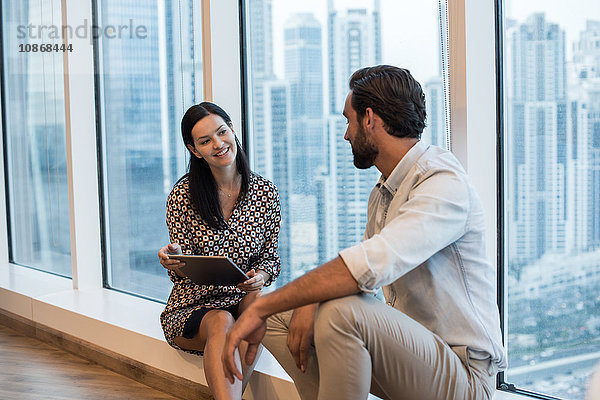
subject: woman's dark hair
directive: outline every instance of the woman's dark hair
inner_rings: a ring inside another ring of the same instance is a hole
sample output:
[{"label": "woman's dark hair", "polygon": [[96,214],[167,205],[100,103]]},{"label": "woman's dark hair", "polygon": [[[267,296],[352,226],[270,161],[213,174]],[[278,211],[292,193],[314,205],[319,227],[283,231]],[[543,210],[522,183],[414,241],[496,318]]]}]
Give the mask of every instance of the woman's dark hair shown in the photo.
[{"label": "woman's dark hair", "polygon": [[[205,223],[214,229],[222,229],[227,226],[222,211],[219,199],[217,185],[207,161],[197,157],[190,152],[190,159],[187,172],[178,182],[187,177],[189,182],[190,201]],[[189,107],[182,119],[181,127],[184,144],[194,146],[192,135],[192,128],[202,119],[211,114],[219,116],[232,128],[231,118],[224,110],[215,104],[208,102],[203,102]],[[240,193],[240,200],[248,193],[250,177],[250,168],[245,154],[236,136],[235,141],[237,146],[236,165],[242,179]]]},{"label": "woman's dark hair", "polygon": [[349,86],[352,91],[351,105],[357,113],[358,120],[361,121],[368,107],[383,120],[386,131],[391,135],[404,138],[419,138],[425,126],[426,115],[425,96],[419,83],[412,76],[408,70],[388,65],[361,68],[355,72],[350,79]]}]

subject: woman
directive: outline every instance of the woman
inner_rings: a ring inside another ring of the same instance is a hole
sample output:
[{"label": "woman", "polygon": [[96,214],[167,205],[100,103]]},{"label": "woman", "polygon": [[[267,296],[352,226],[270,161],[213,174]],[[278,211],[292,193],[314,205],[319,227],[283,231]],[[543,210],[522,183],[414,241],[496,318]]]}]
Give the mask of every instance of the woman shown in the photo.
[{"label": "woman", "polygon": [[[166,307],[161,316],[161,322],[167,341],[171,346],[196,354],[204,354],[204,370],[209,387],[215,399],[241,399],[242,393],[254,366],[244,366],[244,381],[232,384],[225,379],[221,362],[221,355],[226,334],[238,315],[256,298],[263,285],[268,285],[279,275],[280,265],[277,248],[280,219],[280,206],[276,188],[272,183],[250,171],[247,160],[235,135],[230,117],[217,105],[207,102],[189,108],[182,120],[183,141],[190,152],[189,172],[176,183],[167,200],[167,222],[171,243],[160,250],[158,256],[174,284]],[[237,286],[216,286],[196,285],[177,270],[182,264],[178,260],[170,259],[167,254],[183,254],[228,256],[251,278]],[[240,365],[246,350],[246,343],[241,343],[237,357]]]}]

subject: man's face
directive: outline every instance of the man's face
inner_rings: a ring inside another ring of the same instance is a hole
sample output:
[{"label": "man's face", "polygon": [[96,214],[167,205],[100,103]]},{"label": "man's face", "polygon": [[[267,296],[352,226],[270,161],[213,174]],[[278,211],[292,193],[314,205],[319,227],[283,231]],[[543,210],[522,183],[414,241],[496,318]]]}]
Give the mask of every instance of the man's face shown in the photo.
[{"label": "man's face", "polygon": [[356,167],[360,169],[367,169],[374,165],[374,162],[378,154],[378,149],[368,136],[366,131],[362,123],[358,121],[358,116],[351,104],[352,91],[351,90],[346,99],[343,114],[347,120],[347,129],[344,138],[350,142],[354,158],[353,160]]}]

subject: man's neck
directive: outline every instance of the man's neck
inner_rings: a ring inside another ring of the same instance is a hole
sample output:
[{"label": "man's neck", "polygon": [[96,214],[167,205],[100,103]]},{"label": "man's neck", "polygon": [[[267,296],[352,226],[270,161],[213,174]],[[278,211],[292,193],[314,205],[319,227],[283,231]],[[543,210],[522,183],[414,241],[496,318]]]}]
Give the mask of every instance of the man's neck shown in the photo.
[{"label": "man's neck", "polygon": [[415,138],[399,138],[389,135],[388,138],[384,137],[378,145],[379,152],[375,162],[375,166],[382,174],[385,179],[387,179],[398,164],[408,152],[419,140]]}]

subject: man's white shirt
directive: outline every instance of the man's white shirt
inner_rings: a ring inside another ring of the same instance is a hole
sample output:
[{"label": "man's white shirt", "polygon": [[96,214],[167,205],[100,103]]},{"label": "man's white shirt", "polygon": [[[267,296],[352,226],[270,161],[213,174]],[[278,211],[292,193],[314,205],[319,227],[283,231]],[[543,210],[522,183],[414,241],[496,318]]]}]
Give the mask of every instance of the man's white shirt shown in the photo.
[{"label": "man's white shirt", "polygon": [[506,368],[506,354],[502,344],[498,308],[496,302],[496,269],[487,259],[485,245],[485,224],[482,206],[467,174],[452,153],[437,147],[417,142],[400,161],[387,179],[382,176],[370,195],[368,206],[368,220],[362,242],[339,253],[363,292],[373,293],[382,286],[387,303],[420,323],[452,346],[468,346],[470,358],[480,360],[490,358],[502,370]]}]

